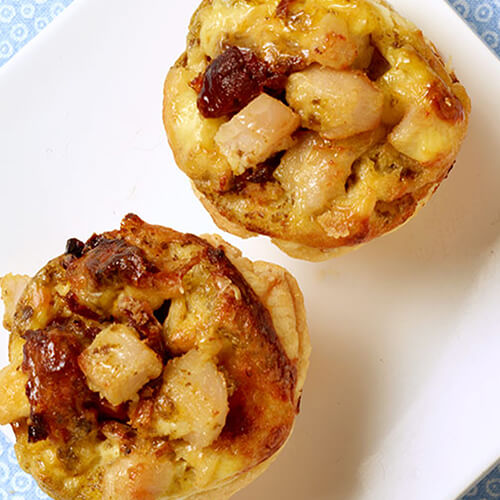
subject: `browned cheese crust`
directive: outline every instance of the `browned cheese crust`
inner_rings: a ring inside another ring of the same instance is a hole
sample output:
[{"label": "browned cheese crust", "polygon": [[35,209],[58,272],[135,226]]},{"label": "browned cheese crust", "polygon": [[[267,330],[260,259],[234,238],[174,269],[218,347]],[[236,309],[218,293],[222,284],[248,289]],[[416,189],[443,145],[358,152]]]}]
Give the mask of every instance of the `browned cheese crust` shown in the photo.
[{"label": "browned cheese crust", "polygon": [[164,123],[177,164],[191,178],[195,191],[220,228],[240,236],[267,235],[291,256],[317,261],[338,254],[340,249],[354,247],[393,230],[405,223],[425,204],[451,170],[467,129],[470,102],[465,90],[434,47],[415,26],[401,17],[387,3],[377,0],[204,0],[192,18],[185,51],[170,71],[165,84]]},{"label": "browned cheese crust", "polygon": [[4,324],[10,331],[10,365],[0,372],[0,381],[7,389],[0,398],[0,424],[11,423],[17,437],[16,452],[22,468],[34,476],[42,488],[55,499],[117,499],[146,500],[176,498],[227,498],[263,471],[288,439],[297,413],[309,357],[309,343],[302,296],[294,279],[279,266],[244,259],[238,251],[216,236],[198,237],[147,224],[132,214],[124,218],[120,230],[93,236],[85,243],[70,239],[65,254],[51,261],[32,279],[8,275],[1,281],[6,309]]}]

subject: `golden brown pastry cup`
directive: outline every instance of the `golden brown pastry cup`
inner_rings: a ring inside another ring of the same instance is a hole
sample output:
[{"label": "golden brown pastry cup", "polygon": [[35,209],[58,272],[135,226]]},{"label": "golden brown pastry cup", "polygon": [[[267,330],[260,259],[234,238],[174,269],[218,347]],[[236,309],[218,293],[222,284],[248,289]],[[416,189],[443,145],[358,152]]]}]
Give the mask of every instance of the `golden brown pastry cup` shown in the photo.
[{"label": "golden brown pastry cup", "polygon": [[[386,2],[362,0],[261,0],[244,4],[215,0],[202,2],[191,21],[186,50],[171,69],[165,82],[163,123],[178,166],[190,177],[194,190],[219,227],[238,236],[266,235],[289,255],[308,260],[324,260],[397,229],[413,217],[446,178],[454,164],[467,129],[471,103],[464,88],[433,45],[415,26],[400,16]],[[265,96],[270,116],[282,116],[282,121],[263,116]],[[236,75],[244,83],[232,82],[224,73]]]},{"label": "golden brown pastry cup", "polygon": [[309,360],[310,347],[302,295],[294,278],[281,267],[265,262],[252,262],[216,235],[199,237],[144,223],[135,215],[126,216],[119,230],[93,236],[85,243],[70,239],[65,253],[51,261],[33,278],[8,275],[1,280],[6,310],[4,325],[10,332],[9,365],[1,371],[0,424],[10,423],[16,435],[16,453],[21,467],[35,478],[42,489],[55,499],[98,499],[105,498],[156,499],[181,498],[226,499],[268,468],[290,436],[298,410]]}]

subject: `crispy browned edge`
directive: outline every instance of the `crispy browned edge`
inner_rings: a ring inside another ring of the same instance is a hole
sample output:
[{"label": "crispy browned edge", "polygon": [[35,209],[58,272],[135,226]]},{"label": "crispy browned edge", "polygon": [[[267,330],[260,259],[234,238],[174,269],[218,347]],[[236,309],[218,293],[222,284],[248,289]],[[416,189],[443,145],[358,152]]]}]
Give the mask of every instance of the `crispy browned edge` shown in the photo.
[{"label": "crispy browned edge", "polygon": [[[297,375],[295,393],[295,401],[299,405],[309,364],[311,349],[309,334],[306,318],[304,299],[297,282],[293,276],[284,268],[275,264],[260,261],[267,267],[263,271],[271,269],[275,270],[282,274],[283,279],[281,285],[287,288],[293,301],[296,324],[296,332],[298,336],[299,346],[297,361]],[[252,482],[265,471],[276,459],[285,446],[293,431],[293,427],[287,439],[277,451],[267,459],[250,470],[230,479],[211,490],[195,494],[187,498],[194,500],[225,500]],[[228,258],[242,274],[246,280],[245,269],[237,262],[241,260],[249,261],[242,257],[240,251],[226,242],[219,235],[205,235],[201,237],[214,246],[222,246]],[[276,319],[272,309],[269,309],[279,339],[283,344],[283,336],[287,333],[276,325]],[[252,271],[261,277],[255,268],[252,261]],[[258,296],[267,308],[264,297]]]},{"label": "crispy browned edge", "polygon": [[[296,242],[288,241],[272,238],[271,241],[289,256],[298,259],[313,262],[320,262],[328,260],[334,257],[338,257],[357,249],[369,242],[367,241],[363,242],[356,245],[326,249],[317,248],[304,245]],[[224,217],[213,203],[191,183],[193,191],[218,227],[223,230],[242,238],[248,238],[258,236],[258,233],[253,233]],[[396,226],[390,231],[380,234],[381,237],[390,234],[410,221],[425,205],[439,185],[428,191],[425,197],[418,201],[412,214],[401,224]]]}]

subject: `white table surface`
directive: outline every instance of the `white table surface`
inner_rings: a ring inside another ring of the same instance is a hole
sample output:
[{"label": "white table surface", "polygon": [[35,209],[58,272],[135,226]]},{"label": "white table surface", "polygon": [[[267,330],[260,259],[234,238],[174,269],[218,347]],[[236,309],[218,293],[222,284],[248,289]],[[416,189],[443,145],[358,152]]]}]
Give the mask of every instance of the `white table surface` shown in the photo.
[{"label": "white table surface", "polygon": [[[323,264],[302,263],[284,256],[263,237],[246,241],[226,236],[250,257],[271,260],[286,266],[298,279],[305,295],[314,352],[300,416],[293,437],[277,462],[260,480],[234,497],[240,500],[285,498],[289,500],[452,500],[500,455],[500,292],[500,134],[497,122],[500,115],[500,63],[444,2],[433,0],[393,0],[394,5],[424,30],[446,56],[453,55],[454,68],[471,95],[474,108],[468,137],[452,175],[418,217],[401,230],[348,255]],[[183,48],[188,20],[198,0],[77,0],[0,71],[0,144],[1,214],[0,275],[9,272],[32,273],[63,250],[67,237],[87,238],[91,233],[116,228],[125,212],[135,212],[145,220],[196,233],[218,231],[191,192],[187,178],[175,167],[161,123],[162,86],[165,74]],[[0,361],[6,363],[7,335],[2,333]]]}]

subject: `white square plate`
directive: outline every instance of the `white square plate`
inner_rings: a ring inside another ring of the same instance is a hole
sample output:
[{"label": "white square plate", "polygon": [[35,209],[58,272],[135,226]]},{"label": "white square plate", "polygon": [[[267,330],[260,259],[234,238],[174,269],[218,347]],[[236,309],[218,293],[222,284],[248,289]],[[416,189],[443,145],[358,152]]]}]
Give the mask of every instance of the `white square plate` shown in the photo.
[{"label": "white square plate", "polygon": [[[500,64],[446,3],[436,0],[393,0],[397,9],[420,26],[446,56],[452,55],[454,68],[472,96],[474,110],[469,135],[452,175],[416,219],[402,229],[351,254],[323,264],[304,263],[287,258],[263,238],[246,241],[227,236],[250,257],[275,261],[289,268],[298,279],[305,295],[314,352],[300,417],[293,437],[272,470],[236,497],[241,500],[285,498],[289,500],[442,500],[454,498],[480,473],[500,456],[500,353],[500,195],[500,166],[498,120],[500,113]],[[67,237],[87,238],[91,233],[116,228],[122,215],[133,211],[147,221],[197,233],[218,231],[191,192],[187,178],[175,167],[164,133],[161,118],[163,80],[169,67],[183,49],[188,20],[199,0],[78,0],[0,71],[0,146],[2,235],[0,249],[0,272],[32,273],[63,251]],[[1,362],[6,364],[7,333],[1,335]]]}]

